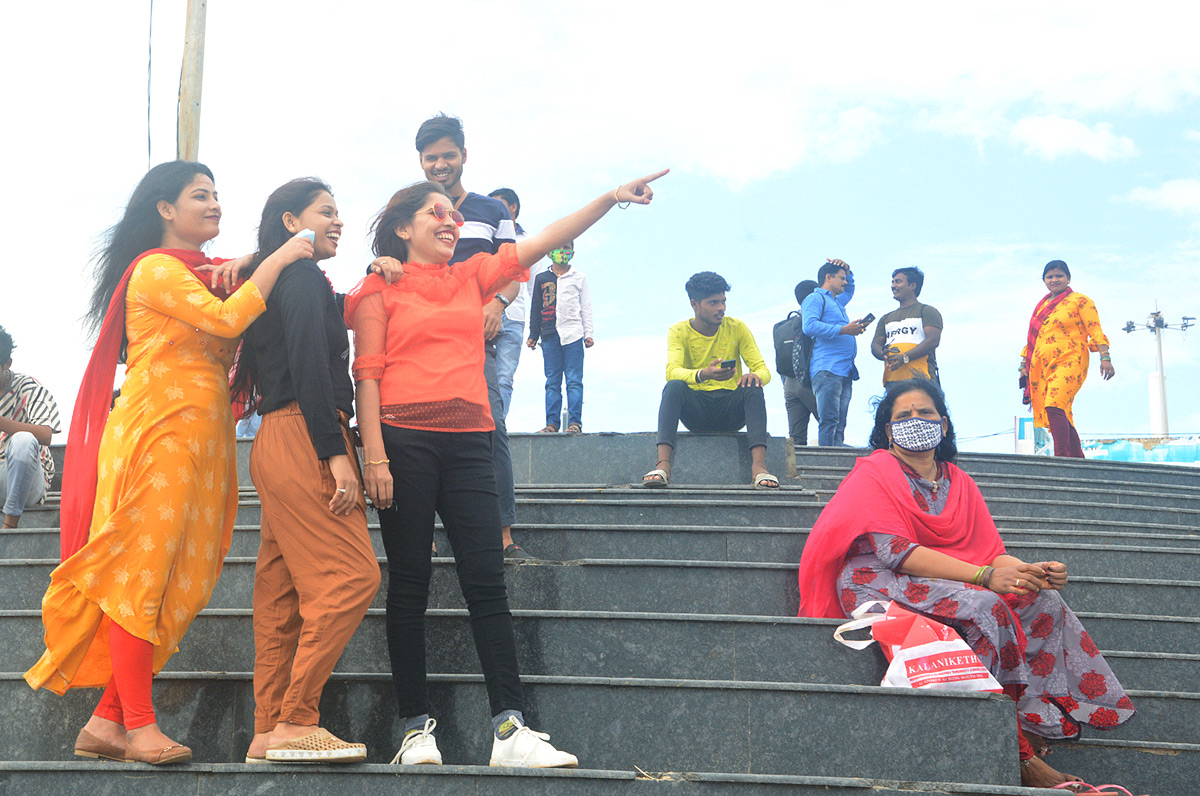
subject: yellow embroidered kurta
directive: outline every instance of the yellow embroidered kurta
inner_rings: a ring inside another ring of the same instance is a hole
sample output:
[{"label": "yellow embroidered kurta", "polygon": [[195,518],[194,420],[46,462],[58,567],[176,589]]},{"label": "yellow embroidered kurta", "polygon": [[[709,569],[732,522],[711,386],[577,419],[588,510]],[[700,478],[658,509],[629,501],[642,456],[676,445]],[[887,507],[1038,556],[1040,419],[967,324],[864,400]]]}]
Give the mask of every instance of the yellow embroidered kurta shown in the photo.
[{"label": "yellow embroidered kurta", "polygon": [[[1109,341],[1102,331],[1095,304],[1085,295],[1073,292],[1061,301],[1048,316],[1038,334],[1029,369],[1030,394],[1036,427],[1049,427],[1045,407],[1057,407],[1064,411],[1069,422],[1073,425],[1072,403],[1087,376],[1090,361],[1089,352],[1098,350],[1098,346],[1109,346]],[[1026,357],[1027,346],[1020,355]]]},{"label": "yellow embroidered kurta", "polygon": [[248,283],[223,302],[209,292],[182,262],[166,254],[145,256],[131,275],[126,296],[126,329],[129,343],[125,381],[103,432],[99,452],[96,500],[87,545],[54,570],[42,606],[47,652],[24,676],[31,686],[62,693],[69,688],[105,686],[112,675],[107,641],[110,621],[154,645],[153,670],[157,673],[173,653],[193,618],[206,606],[229,547],[238,501],[235,447],[227,377],[239,336],[266,307],[258,287]]}]

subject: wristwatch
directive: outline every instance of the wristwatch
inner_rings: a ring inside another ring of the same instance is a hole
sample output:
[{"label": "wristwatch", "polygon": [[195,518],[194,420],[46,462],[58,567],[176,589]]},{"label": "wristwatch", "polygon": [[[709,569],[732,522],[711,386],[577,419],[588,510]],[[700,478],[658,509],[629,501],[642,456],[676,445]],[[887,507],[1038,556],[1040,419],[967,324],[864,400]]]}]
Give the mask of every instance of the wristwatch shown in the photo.
[{"label": "wristwatch", "polygon": [[504,306],[507,307],[511,305],[511,300],[506,297],[500,293],[496,293],[494,297]]},{"label": "wristwatch", "polygon": [[908,364],[910,360],[908,354],[903,354],[902,359],[903,364]]}]

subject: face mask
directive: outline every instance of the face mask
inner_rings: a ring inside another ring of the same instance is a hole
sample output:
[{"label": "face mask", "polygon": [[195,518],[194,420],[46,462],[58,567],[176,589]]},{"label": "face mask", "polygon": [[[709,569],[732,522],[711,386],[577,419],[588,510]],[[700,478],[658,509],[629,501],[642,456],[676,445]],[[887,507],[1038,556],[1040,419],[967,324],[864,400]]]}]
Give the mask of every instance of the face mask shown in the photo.
[{"label": "face mask", "polygon": [[943,434],[941,420],[934,420],[916,417],[912,417],[901,421],[894,421],[889,424],[893,442],[896,446],[908,451],[919,452],[931,450],[937,447],[943,438]]},{"label": "face mask", "polygon": [[569,263],[573,256],[573,252],[565,249],[556,249],[549,252],[549,257],[554,264],[562,266]]}]

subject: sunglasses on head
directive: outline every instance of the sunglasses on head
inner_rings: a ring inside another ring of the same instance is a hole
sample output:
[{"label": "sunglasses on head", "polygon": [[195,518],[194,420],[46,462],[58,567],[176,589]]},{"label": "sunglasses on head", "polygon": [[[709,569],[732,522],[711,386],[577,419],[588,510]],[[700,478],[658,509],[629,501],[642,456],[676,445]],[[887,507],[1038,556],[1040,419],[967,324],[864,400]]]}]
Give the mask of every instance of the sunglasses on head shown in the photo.
[{"label": "sunglasses on head", "polygon": [[439,203],[435,203],[430,207],[423,211],[433,214],[437,220],[442,221],[449,216],[459,228],[465,224],[465,218],[459,211],[447,208]]}]

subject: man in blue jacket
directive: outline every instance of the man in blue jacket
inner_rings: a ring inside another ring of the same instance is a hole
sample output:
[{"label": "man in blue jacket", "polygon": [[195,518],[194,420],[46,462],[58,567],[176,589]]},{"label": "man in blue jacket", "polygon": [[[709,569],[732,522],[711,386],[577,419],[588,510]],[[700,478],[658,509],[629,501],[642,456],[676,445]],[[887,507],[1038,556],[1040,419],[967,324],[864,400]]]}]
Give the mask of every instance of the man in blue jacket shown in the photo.
[{"label": "man in blue jacket", "polygon": [[842,446],[853,381],[859,378],[854,362],[856,351],[855,337],[863,333],[867,325],[860,320],[851,322],[844,308],[854,295],[854,280],[850,267],[841,259],[831,259],[821,266],[817,275],[818,287],[801,304],[803,332],[814,340],[810,364],[810,377],[818,408],[818,444],[822,446]]}]

